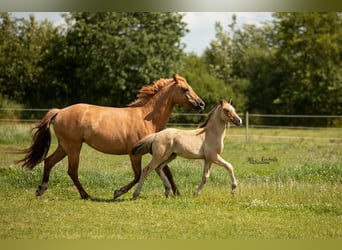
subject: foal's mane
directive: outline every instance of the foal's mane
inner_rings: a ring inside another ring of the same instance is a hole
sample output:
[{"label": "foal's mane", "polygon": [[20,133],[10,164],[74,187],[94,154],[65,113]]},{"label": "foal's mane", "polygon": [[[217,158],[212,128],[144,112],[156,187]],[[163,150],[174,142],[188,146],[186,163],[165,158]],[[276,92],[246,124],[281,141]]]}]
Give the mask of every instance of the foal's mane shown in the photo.
[{"label": "foal's mane", "polygon": [[142,87],[139,91],[139,94],[137,95],[138,99],[128,105],[128,106],[133,107],[139,107],[143,106],[157,93],[162,89],[167,86],[171,85],[171,84],[175,83],[174,79],[165,79],[161,78],[153,83],[152,85]]},{"label": "foal's mane", "polygon": [[220,107],[220,103],[218,103],[208,114],[206,119],[199,127],[199,128],[203,128],[206,127],[206,126],[208,122],[211,118],[214,112],[218,107],[219,105]]}]

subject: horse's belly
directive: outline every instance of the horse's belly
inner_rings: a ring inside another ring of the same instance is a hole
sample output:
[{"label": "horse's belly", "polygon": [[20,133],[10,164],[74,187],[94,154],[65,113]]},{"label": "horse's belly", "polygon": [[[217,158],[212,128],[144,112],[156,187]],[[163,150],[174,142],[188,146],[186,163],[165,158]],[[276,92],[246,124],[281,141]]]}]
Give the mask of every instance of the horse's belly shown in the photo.
[{"label": "horse's belly", "polygon": [[124,139],[120,138],[109,136],[95,135],[90,138],[85,138],[85,143],[86,143],[93,148],[104,153],[111,154],[119,154],[117,155],[123,154],[127,154],[129,153],[130,145],[128,145],[127,140],[122,140]]}]

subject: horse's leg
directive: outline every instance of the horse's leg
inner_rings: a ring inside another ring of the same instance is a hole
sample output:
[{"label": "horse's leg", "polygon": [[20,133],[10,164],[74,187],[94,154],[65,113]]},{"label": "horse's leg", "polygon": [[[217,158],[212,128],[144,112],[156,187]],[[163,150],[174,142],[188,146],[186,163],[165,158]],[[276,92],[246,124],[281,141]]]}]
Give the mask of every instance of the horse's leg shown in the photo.
[{"label": "horse's leg", "polygon": [[78,190],[82,199],[86,199],[90,198],[90,195],[85,191],[80,182],[78,176],[79,161],[79,157],[81,146],[80,148],[75,150],[75,148],[72,152],[68,152],[68,174],[72,180],[74,184]]},{"label": "horse's leg", "polygon": [[170,184],[174,195],[176,196],[180,195],[180,193],[173,179],[172,173],[171,172],[168,166],[169,165],[165,165],[165,168],[164,166],[163,171],[168,180],[168,181]]},{"label": "horse's leg", "polygon": [[231,188],[232,188],[231,192],[233,195],[236,191],[237,186],[237,182],[234,173],[234,169],[232,165],[228,162],[227,162],[219,155],[217,155],[217,159],[216,159],[215,163],[221,166],[222,166],[229,171],[231,179]]},{"label": "horse's leg", "polygon": [[51,169],[55,166],[55,164],[62,160],[66,155],[66,154],[63,148],[59,145],[58,146],[54,153],[52,154],[44,160],[44,167],[42,183],[37,189],[36,192],[36,196],[38,197],[42,195],[47,189],[48,187],[48,183]]},{"label": "horse's leg", "polygon": [[120,196],[125,193],[126,193],[138,182],[141,175],[141,159],[142,159],[141,155],[133,155],[129,154],[134,174],[134,179],[128,184],[114,191],[114,199],[118,198]]},{"label": "horse's leg", "polygon": [[211,162],[206,160],[205,159],[203,172],[202,179],[195,192],[194,195],[198,195],[203,187],[207,181],[210,175]]}]

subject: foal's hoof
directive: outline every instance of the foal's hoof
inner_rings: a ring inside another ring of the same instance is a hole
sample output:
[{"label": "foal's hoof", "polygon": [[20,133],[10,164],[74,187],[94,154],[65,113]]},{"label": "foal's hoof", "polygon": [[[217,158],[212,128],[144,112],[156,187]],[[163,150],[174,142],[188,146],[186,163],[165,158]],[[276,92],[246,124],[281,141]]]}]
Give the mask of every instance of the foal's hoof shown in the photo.
[{"label": "foal's hoof", "polygon": [[232,184],[232,188],[231,193],[233,196],[236,192],[237,185],[236,184]]}]

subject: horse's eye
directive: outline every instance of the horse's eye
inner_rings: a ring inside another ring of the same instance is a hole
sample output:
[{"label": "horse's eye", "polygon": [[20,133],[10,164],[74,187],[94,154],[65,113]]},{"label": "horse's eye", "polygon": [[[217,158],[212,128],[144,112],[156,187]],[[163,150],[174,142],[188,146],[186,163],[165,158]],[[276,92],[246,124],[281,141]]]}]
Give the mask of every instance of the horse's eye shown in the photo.
[{"label": "horse's eye", "polygon": [[185,93],[189,92],[189,89],[188,88],[184,88],[182,89],[183,93]]}]

